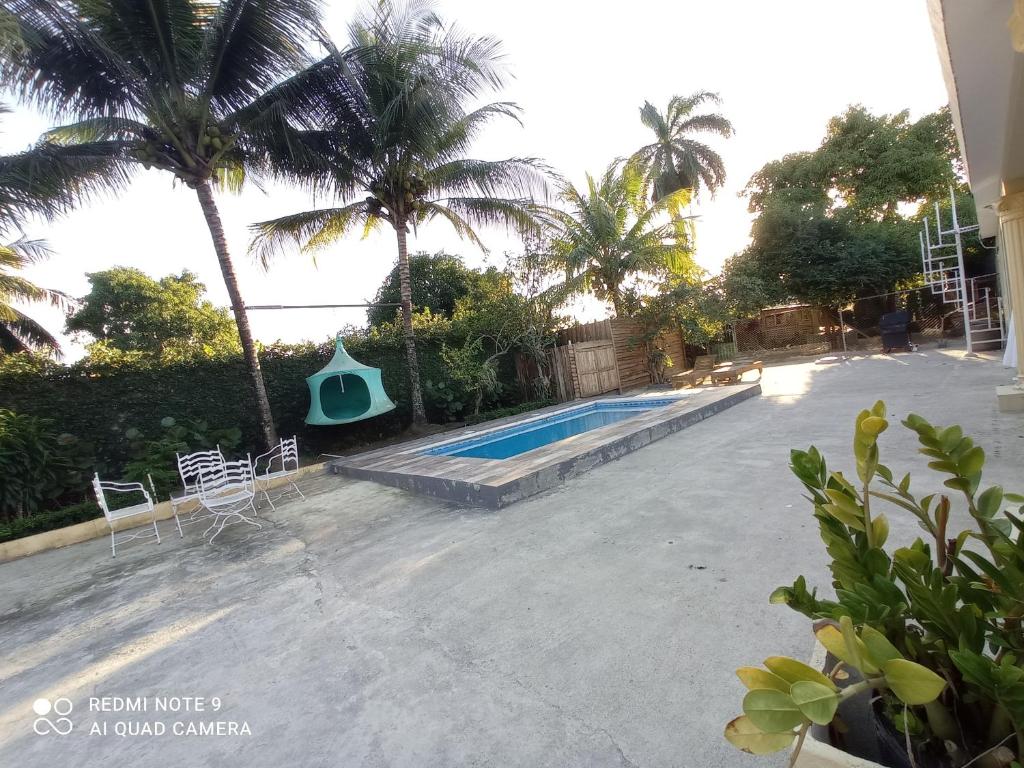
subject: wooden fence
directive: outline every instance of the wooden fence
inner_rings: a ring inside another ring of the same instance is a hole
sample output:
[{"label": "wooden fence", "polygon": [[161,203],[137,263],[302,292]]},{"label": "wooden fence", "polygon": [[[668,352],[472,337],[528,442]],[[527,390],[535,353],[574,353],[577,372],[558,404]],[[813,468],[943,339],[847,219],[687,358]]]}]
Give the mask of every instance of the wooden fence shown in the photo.
[{"label": "wooden fence", "polygon": [[[649,351],[643,340],[640,325],[627,318],[613,318],[574,326],[558,333],[557,346],[549,352],[552,394],[560,402],[616,391],[622,391],[647,386],[654,382],[648,358]],[[685,369],[686,363],[682,336],[678,329],[666,329],[652,343],[665,352],[673,364],[668,373]],[[517,370],[526,368],[517,364]]]}]

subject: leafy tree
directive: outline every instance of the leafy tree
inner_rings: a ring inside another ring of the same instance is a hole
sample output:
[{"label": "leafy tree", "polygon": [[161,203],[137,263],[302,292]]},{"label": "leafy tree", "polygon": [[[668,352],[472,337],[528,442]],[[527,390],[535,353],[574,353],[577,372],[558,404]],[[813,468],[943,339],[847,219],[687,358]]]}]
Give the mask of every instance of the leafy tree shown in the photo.
[{"label": "leafy tree", "polygon": [[[24,100],[59,118],[75,121],[45,135],[45,151],[79,157],[109,170],[103,178],[112,186],[121,186],[134,163],[169,173],[195,192],[208,226],[228,293],[251,378],[263,436],[268,445],[277,441],[256,350],[213,193],[214,187],[237,189],[247,172],[260,170],[263,144],[288,129],[275,105],[288,86],[282,86],[271,99],[264,92],[305,65],[304,38],[318,32],[319,0],[220,0],[176,0],[167,4],[132,0],[1,0],[0,9],[17,19],[19,38],[24,42],[0,53],[0,77]],[[36,177],[49,188],[60,179]]]},{"label": "leafy tree", "polygon": [[642,170],[644,188],[654,203],[679,190],[689,190],[696,196],[703,187],[712,193],[724,184],[726,174],[724,164],[718,153],[706,144],[694,138],[692,134],[714,134],[726,138],[733,136],[733,127],[730,121],[718,113],[694,113],[697,109],[707,103],[718,105],[722,101],[717,93],[699,91],[685,97],[673,96],[664,114],[648,101],[640,110],[641,122],[655,134],[655,141],[640,148],[629,160]]},{"label": "leafy tree", "polygon": [[767,164],[751,178],[745,189],[751,212],[760,212],[780,201],[818,213],[833,213],[842,209],[852,221],[898,220],[900,204],[915,205],[926,199],[937,199],[948,195],[949,185],[956,183],[959,163],[956,139],[948,109],[943,109],[910,123],[908,111],[890,115],[874,115],[858,104],[829,121],[823,143],[813,152],[795,153]]},{"label": "leafy tree", "polygon": [[87,333],[96,340],[89,350],[136,352],[165,361],[177,360],[197,356],[216,356],[240,352],[237,329],[227,310],[216,307],[204,297],[206,289],[193,273],[186,271],[154,280],[138,269],[117,266],[110,270],[88,274],[91,289],[67,320],[66,331]]},{"label": "leafy tree", "polygon": [[722,272],[716,279],[717,288],[722,293],[723,301],[731,318],[742,318],[754,316],[763,308],[786,301],[789,297],[778,275],[772,276],[750,248],[727,259],[723,265]]},{"label": "leafy tree", "polygon": [[683,188],[661,198],[657,203],[647,204],[643,191],[643,174],[636,165],[613,161],[598,180],[587,174],[587,186],[582,191],[570,183],[562,185],[561,196],[569,211],[551,210],[549,215],[554,228],[552,248],[556,259],[565,271],[568,283],[577,291],[592,291],[599,299],[611,302],[617,315],[624,314],[623,289],[627,279],[645,275],[696,274],[687,222],[677,218],[667,219],[664,214],[685,201],[690,191]]},{"label": "leafy tree", "polygon": [[[432,255],[422,251],[409,255],[409,270],[414,312],[427,308],[435,315],[451,317],[458,301],[469,293],[480,272],[467,267],[459,256],[448,254],[442,251]],[[388,275],[378,290],[374,299],[376,304],[399,304],[401,299],[401,283],[398,264]],[[396,308],[389,306],[372,306],[367,311],[370,326],[392,321],[396,314]]]},{"label": "leafy tree", "polygon": [[381,1],[352,24],[349,50],[326,57],[297,80],[296,96],[288,115],[306,129],[282,148],[282,168],[312,180],[315,188],[334,194],[343,206],[299,213],[255,225],[254,251],[264,260],[284,246],[298,244],[305,250],[322,248],[357,228],[365,234],[386,223],[396,233],[400,290],[414,422],[425,422],[413,325],[413,300],[407,235],[433,219],[445,219],[459,235],[483,247],[474,228],[480,225],[501,223],[523,228],[531,226],[532,193],[544,190],[543,167],[531,157],[489,161],[469,158],[471,143],[494,117],[518,118],[518,106],[507,102],[477,104],[488,91],[500,87],[505,78],[497,39],[467,35],[446,24],[426,3]]},{"label": "leafy tree", "polygon": [[66,305],[67,297],[61,292],[41,287],[22,277],[13,273],[48,256],[50,252],[44,241],[21,239],[4,245],[0,244],[0,354],[41,350],[59,354],[60,347],[57,339],[39,323],[12,305],[12,302],[47,302],[58,307]]},{"label": "leafy tree", "polygon": [[911,123],[907,111],[892,115],[874,115],[857,105],[830,121],[822,145],[814,151],[789,155],[767,164],[751,178],[745,190],[751,212],[759,214],[751,228],[752,245],[726,265],[722,282],[729,302],[739,314],[749,314],[757,303],[793,299],[829,306],[839,306],[859,297],[889,292],[921,271],[917,234],[920,224],[904,212],[929,200],[948,196],[948,188],[957,178],[955,139],[948,110],[941,110]]}]

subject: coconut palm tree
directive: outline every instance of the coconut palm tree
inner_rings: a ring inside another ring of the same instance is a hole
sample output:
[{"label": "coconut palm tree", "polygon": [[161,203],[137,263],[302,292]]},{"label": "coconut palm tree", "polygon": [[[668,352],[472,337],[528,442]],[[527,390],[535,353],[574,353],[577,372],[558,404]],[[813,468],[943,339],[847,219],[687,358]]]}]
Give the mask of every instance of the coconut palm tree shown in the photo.
[{"label": "coconut palm tree", "polygon": [[670,210],[682,204],[690,192],[681,188],[652,204],[645,202],[643,172],[634,165],[618,160],[611,163],[598,180],[588,174],[586,187],[583,191],[566,182],[561,189],[561,198],[569,210],[549,209],[547,215],[556,233],[552,244],[555,258],[565,271],[568,283],[578,291],[592,291],[599,299],[611,302],[618,317],[624,314],[623,290],[625,282],[632,277],[647,275],[695,275],[698,271],[693,261],[687,220],[669,215]]},{"label": "coconut palm tree", "polygon": [[703,187],[712,193],[724,184],[726,174],[723,160],[711,147],[694,138],[692,134],[715,134],[725,138],[732,136],[733,128],[729,120],[717,113],[694,113],[698,108],[707,103],[717,105],[722,102],[718,94],[705,91],[699,91],[685,97],[673,96],[664,114],[648,101],[640,110],[641,120],[655,135],[655,141],[642,147],[630,158],[630,162],[641,169],[645,193],[655,202],[681,189],[689,189],[695,197]]},{"label": "coconut palm tree", "polygon": [[255,224],[252,250],[264,264],[282,249],[298,245],[305,252],[325,247],[357,228],[365,235],[385,224],[395,232],[402,312],[414,424],[425,423],[413,326],[407,238],[421,226],[438,218],[447,221],[458,234],[483,248],[475,227],[497,223],[523,228],[531,225],[532,194],[544,191],[544,167],[532,157],[492,161],[473,159],[467,154],[476,136],[495,117],[518,117],[517,105],[502,101],[469,108],[504,81],[499,42],[493,38],[471,36],[444,22],[426,2],[395,3],[383,0],[352,23],[348,50],[333,53],[297,79],[289,119],[304,130],[288,137],[279,157],[279,171],[308,181],[316,191],[329,193],[341,204],[337,207],[313,210]]},{"label": "coconut palm tree", "polygon": [[0,9],[17,19],[20,44],[0,55],[0,78],[25,102],[71,124],[52,130],[43,139],[52,146],[75,147],[81,155],[109,162],[116,174],[138,165],[166,172],[195,192],[206,221],[230,299],[252,384],[263,438],[270,445],[277,440],[257,354],[213,192],[215,187],[237,189],[248,172],[259,171],[264,138],[283,129],[272,102],[261,95],[308,64],[302,49],[307,36],[318,31],[320,0],[0,0]]},{"label": "coconut palm tree", "polygon": [[61,292],[41,287],[24,278],[13,273],[49,256],[51,251],[43,241],[21,238],[5,245],[0,244],[0,353],[26,352],[43,350],[59,355],[59,341],[40,324],[13,306],[13,302],[47,302],[55,306],[64,307],[68,301],[67,296]]}]

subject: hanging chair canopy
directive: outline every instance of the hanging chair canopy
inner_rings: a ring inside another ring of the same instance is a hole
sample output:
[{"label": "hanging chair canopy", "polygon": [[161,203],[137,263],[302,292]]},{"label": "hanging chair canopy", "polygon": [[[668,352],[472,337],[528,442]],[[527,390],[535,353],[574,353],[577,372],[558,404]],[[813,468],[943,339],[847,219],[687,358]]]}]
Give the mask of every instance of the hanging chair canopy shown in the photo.
[{"label": "hanging chair canopy", "polygon": [[383,388],[380,369],[361,364],[346,352],[340,335],[336,340],[336,351],[329,363],[321,370],[306,379],[311,398],[310,407],[305,422],[311,425],[333,425],[353,422],[372,417],[392,410],[396,407]]}]

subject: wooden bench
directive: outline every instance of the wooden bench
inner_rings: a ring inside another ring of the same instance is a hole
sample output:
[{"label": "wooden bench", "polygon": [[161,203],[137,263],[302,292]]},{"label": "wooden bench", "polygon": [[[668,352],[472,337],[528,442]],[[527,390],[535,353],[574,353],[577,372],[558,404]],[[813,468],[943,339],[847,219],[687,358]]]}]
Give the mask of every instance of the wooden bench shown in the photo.
[{"label": "wooden bench", "polygon": [[672,375],[670,379],[673,388],[680,388],[684,386],[694,387],[711,376],[714,369],[715,364],[713,355],[697,356],[693,368],[676,374]]},{"label": "wooden bench", "polygon": [[754,370],[758,370],[759,378],[763,373],[764,362],[760,361],[752,361],[750,362],[736,362],[717,368],[711,372],[711,379],[714,384],[731,384],[740,382],[744,373]]}]

